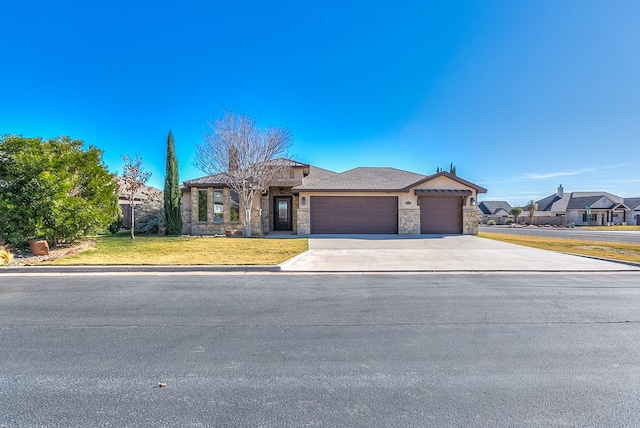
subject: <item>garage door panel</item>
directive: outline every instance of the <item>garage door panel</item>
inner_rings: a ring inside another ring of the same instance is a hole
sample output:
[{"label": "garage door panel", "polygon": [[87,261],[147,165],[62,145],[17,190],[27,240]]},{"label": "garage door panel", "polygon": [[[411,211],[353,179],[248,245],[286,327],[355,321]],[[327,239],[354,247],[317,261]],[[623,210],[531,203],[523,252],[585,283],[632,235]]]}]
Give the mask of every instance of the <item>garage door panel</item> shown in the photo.
[{"label": "garage door panel", "polygon": [[462,198],[458,197],[420,197],[421,234],[460,234],[462,231]]},{"label": "garage door panel", "polygon": [[397,196],[366,196],[354,197],[332,196],[312,196],[310,210],[311,234],[327,233],[344,234],[350,233],[359,234],[393,234],[397,233],[397,221],[398,217]]}]

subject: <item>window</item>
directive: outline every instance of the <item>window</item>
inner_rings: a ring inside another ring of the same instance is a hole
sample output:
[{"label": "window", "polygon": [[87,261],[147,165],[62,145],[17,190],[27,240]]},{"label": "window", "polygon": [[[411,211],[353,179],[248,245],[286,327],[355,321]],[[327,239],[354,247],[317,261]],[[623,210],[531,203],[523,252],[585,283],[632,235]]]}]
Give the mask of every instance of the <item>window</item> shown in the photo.
[{"label": "window", "polygon": [[295,178],[295,174],[294,170],[290,170],[289,175],[290,178]]},{"label": "window", "polygon": [[234,190],[230,190],[230,222],[238,222],[240,221],[239,212],[240,214],[239,205],[239,197],[238,192]]},{"label": "window", "polygon": [[213,216],[214,222],[218,223],[222,223],[224,220],[223,215],[224,217],[224,196],[222,190],[214,190],[213,212]]},{"label": "window", "polygon": [[198,192],[198,221],[205,222],[207,221],[207,214],[208,210],[207,205],[207,190],[201,189]]}]

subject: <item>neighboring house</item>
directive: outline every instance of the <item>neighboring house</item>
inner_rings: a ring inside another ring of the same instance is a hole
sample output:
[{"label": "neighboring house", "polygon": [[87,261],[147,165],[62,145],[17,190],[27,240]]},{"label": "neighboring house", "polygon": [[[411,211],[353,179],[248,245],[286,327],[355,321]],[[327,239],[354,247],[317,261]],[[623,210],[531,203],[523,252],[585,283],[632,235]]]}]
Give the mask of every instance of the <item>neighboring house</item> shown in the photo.
[{"label": "neighboring house", "polygon": [[511,207],[509,203],[505,201],[483,201],[479,203],[478,208],[481,218],[482,223],[486,224],[488,221],[492,220],[496,222],[496,224],[503,225],[508,218],[512,217],[510,213]]},{"label": "neighboring house", "polygon": [[[278,163],[287,162],[289,168],[252,207],[252,230],[257,234],[266,234],[272,231],[287,231],[298,235],[359,233],[364,234],[418,234],[422,233],[445,234],[478,234],[478,212],[475,205],[478,193],[486,193],[486,189],[445,172],[428,176],[391,168],[356,168],[340,174],[288,159],[277,159]],[[223,184],[217,175],[184,181],[182,191],[183,234],[196,235],[224,234],[243,229],[244,209],[236,192]]]},{"label": "neighboring house", "polygon": [[[131,225],[130,222],[131,206],[129,198],[129,195],[125,194],[125,187],[124,180],[120,177],[116,177],[118,188],[117,188],[119,200],[119,204],[122,211],[123,219],[123,227],[129,229]],[[134,206],[150,200],[154,200],[161,201],[163,198],[163,191],[154,187],[147,186],[143,186],[134,194]]]},{"label": "neighboring house", "polygon": [[629,209],[627,217],[627,224],[634,225],[640,225],[640,196],[635,198],[624,198],[623,202]]},{"label": "neighboring house", "polygon": [[630,198],[626,200],[618,196],[605,192],[577,192],[565,193],[561,184],[556,193],[538,201],[538,212],[547,215],[564,217],[563,224],[590,225],[606,225],[637,224],[637,215],[640,211],[633,212],[638,207],[630,208],[625,202],[640,201],[640,198]]}]

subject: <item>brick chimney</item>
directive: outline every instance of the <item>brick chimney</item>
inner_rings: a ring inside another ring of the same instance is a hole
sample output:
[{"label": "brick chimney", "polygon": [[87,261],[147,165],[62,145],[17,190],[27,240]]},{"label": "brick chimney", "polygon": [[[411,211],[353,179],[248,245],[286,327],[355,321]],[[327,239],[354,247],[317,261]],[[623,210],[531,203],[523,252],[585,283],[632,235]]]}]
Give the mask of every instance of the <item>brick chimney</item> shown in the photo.
[{"label": "brick chimney", "polygon": [[560,184],[557,190],[557,195],[559,198],[563,198],[564,192],[563,193],[563,188],[562,184]]}]

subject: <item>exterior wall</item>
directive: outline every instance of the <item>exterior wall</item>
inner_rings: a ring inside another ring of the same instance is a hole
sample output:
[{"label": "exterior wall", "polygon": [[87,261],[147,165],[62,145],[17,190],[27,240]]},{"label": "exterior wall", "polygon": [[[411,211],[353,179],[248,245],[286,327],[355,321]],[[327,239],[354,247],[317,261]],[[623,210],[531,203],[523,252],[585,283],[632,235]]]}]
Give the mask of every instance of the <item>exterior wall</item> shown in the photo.
[{"label": "exterior wall", "polygon": [[[223,188],[223,217],[224,221],[219,223],[213,221],[213,210],[214,188],[209,187],[203,188],[192,187],[189,191],[184,191],[182,202],[183,229],[182,230],[183,234],[196,235],[225,235],[227,231],[243,230],[244,219],[245,217],[244,210],[241,203],[239,216],[240,222],[230,222],[230,188]],[[207,221],[198,221],[198,190],[207,190]],[[217,191],[221,188],[215,188]]]},{"label": "exterior wall", "polygon": [[[299,196],[292,193],[292,185],[298,185],[289,182],[282,186],[273,186],[269,188],[268,195],[262,197],[262,212],[263,228],[266,232],[275,230],[274,225],[274,207],[273,203],[274,197],[283,196],[292,198],[291,211],[292,230],[295,234],[297,230],[297,213],[299,205]],[[301,177],[303,172],[299,171]],[[285,186],[289,183],[289,187]]]},{"label": "exterior wall", "polygon": [[462,233],[465,235],[478,235],[478,230],[479,214],[476,208],[474,207],[470,208],[463,208],[463,219],[462,217],[463,225],[463,229]]},{"label": "exterior wall", "polygon": [[398,234],[420,234],[420,209],[404,209],[398,211]]},{"label": "exterior wall", "polygon": [[183,191],[181,195],[181,205],[182,227],[182,234],[191,234],[192,221],[191,200],[191,191]]},{"label": "exterior wall", "polygon": [[[622,211],[596,210],[591,209],[591,213],[596,215],[596,220],[583,221],[583,214],[585,214],[585,210],[576,210],[568,211],[566,215],[566,221],[568,224],[573,223],[576,225],[586,226],[591,225],[595,226],[606,225],[604,226],[628,223],[631,219],[628,214],[623,216]],[[614,217],[614,213],[618,215]]]},{"label": "exterior wall", "polygon": [[[297,224],[296,231],[298,235],[310,235],[310,216],[308,208],[299,208],[297,211]],[[308,202],[308,197],[307,200]]]},{"label": "exterior wall", "polygon": [[[472,208],[477,209],[477,193],[475,189],[467,186],[454,180],[448,178],[444,176],[441,176],[415,187],[415,189],[436,189],[469,190],[473,193],[467,197],[466,202],[463,208]],[[415,197],[416,205],[417,203],[417,197]],[[413,188],[410,193],[413,194]]]},{"label": "exterior wall", "polygon": [[[310,212],[311,196],[347,196],[351,197],[362,196],[398,196],[398,234],[420,234],[420,210],[418,204],[418,197],[412,189],[408,192],[397,193],[387,192],[333,192],[313,193],[301,192],[299,195],[299,201],[305,198],[306,206],[299,206],[298,203],[293,204],[297,207],[297,212],[295,216],[297,220],[294,230],[300,235],[306,235],[310,234]],[[476,198],[475,190],[445,177],[440,177],[435,180],[440,184],[426,186],[429,182],[415,188],[433,188],[446,188],[471,190],[473,193],[469,196],[463,209],[463,234],[478,234],[478,221],[479,217],[476,206],[471,204],[471,198]]]}]

